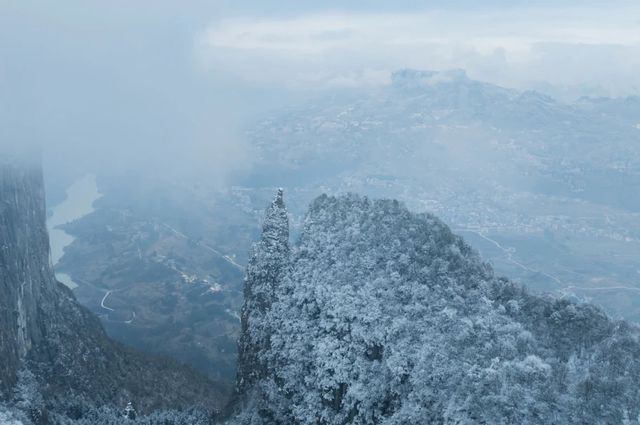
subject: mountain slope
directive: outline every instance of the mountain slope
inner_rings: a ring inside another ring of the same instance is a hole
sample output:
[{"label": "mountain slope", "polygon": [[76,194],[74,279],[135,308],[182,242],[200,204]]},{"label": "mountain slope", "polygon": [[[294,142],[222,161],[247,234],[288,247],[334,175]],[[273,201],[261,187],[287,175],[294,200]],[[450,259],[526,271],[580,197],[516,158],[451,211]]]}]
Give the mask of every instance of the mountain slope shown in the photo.
[{"label": "mountain slope", "polygon": [[285,182],[294,222],[311,200],[322,193],[335,194],[354,191],[371,197],[400,199],[413,211],[435,213],[467,238],[497,270],[538,291],[555,292],[560,296],[575,296],[596,302],[614,316],[640,321],[640,293],[638,286],[640,247],[640,198],[634,195],[640,183],[640,123],[637,98],[619,99],[585,99],[575,102],[562,102],[536,92],[521,92],[470,79],[461,71],[439,72],[404,70],[395,73],[389,86],[331,93],[271,114],[257,126],[250,136],[258,152],[254,179],[247,179],[243,194],[259,199],[266,185]]},{"label": "mountain slope", "polygon": [[[492,271],[465,242],[433,215],[411,213],[398,201],[375,200],[349,195],[336,198],[321,196],[312,203],[299,238],[291,248],[289,260],[269,285],[275,289],[263,322],[250,324],[243,332],[264,343],[250,347],[266,370],[251,388],[244,388],[243,411],[235,419],[236,423],[267,424],[513,424],[638,423],[640,392],[635,382],[640,378],[640,332],[625,322],[614,322],[594,306],[531,295],[508,280],[495,277]],[[268,250],[252,258],[268,255],[269,248],[260,242],[255,248]],[[249,297],[244,304],[250,308],[257,301]],[[265,267],[254,261],[249,267]]]},{"label": "mountain slope", "polygon": [[221,405],[223,398],[216,385],[187,368],[178,365],[170,361],[142,356],[115,343],[107,337],[97,318],[77,303],[72,293],[55,280],[50,263],[49,246],[45,222],[44,190],[40,166],[26,160],[10,163],[0,162],[0,316],[0,356],[3,360],[0,365],[0,392],[5,399],[10,397],[16,385],[19,370],[28,371],[22,375],[35,377],[35,385],[44,398],[52,403],[66,401],[77,397],[96,405],[107,404],[123,406],[132,401],[142,412],[160,408],[200,406],[214,408]]},{"label": "mountain slope", "polygon": [[[102,199],[95,204],[96,212],[64,227],[75,238],[57,267],[81,285],[73,291],[79,301],[99,316],[110,337],[150,353],[166,355],[185,361],[211,377],[233,385],[242,300],[242,280],[251,242],[259,235],[263,209],[277,186],[285,185],[294,234],[310,201],[322,193],[358,192],[371,197],[399,199],[415,212],[430,211],[445,221],[501,273],[536,290],[553,292],[559,297],[594,300],[613,316],[640,321],[640,214],[633,204],[638,204],[640,123],[638,99],[587,99],[567,104],[534,92],[520,92],[469,79],[463,72],[402,71],[396,73],[390,86],[362,89],[324,91],[296,106],[272,112],[247,135],[253,150],[252,176],[232,179],[225,190],[213,189],[208,182],[169,182],[139,175],[111,176],[97,172]],[[100,305],[106,291],[111,291],[106,306],[117,311],[107,310]]]}]

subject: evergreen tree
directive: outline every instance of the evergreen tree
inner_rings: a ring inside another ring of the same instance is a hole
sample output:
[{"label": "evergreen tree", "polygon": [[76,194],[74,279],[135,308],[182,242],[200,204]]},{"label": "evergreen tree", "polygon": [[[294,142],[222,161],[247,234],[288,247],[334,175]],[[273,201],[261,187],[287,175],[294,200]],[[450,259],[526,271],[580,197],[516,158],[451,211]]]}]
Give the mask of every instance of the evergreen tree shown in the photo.
[{"label": "evergreen tree", "polygon": [[41,393],[39,384],[34,374],[28,368],[22,368],[18,373],[18,381],[14,391],[14,403],[17,408],[25,413],[31,421],[35,424],[47,423],[47,414],[44,399]]},{"label": "evergreen tree", "polygon": [[135,420],[137,415],[136,414],[135,408],[134,408],[132,403],[130,402],[128,402],[127,407],[126,405],[125,410],[124,417],[131,420]]}]

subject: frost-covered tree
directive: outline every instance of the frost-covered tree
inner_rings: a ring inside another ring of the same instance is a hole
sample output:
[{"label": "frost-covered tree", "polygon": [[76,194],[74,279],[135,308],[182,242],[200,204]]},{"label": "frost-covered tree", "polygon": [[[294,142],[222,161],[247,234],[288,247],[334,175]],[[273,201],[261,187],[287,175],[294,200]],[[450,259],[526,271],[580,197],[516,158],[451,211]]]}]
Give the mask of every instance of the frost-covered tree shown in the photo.
[{"label": "frost-covered tree", "polygon": [[31,421],[28,419],[24,413],[12,407],[0,403],[0,424],[5,425],[31,425]]},{"label": "frost-covered tree", "polygon": [[22,411],[34,424],[47,423],[47,413],[44,400],[40,390],[40,386],[34,374],[28,368],[23,368],[18,371],[18,380],[14,390],[14,397],[13,402],[16,408]]},{"label": "frost-covered tree", "polygon": [[124,413],[124,417],[128,419],[132,420],[136,419],[137,413],[136,415],[136,411],[131,402],[128,402],[125,408]]},{"label": "frost-covered tree", "polygon": [[271,331],[266,317],[275,299],[277,289],[289,263],[289,227],[287,211],[284,204],[282,188],[280,190],[266,212],[260,241],[255,244],[252,250],[247,268],[247,273],[244,292],[244,303],[241,315],[241,325],[242,331],[239,343],[239,355],[236,393],[238,397],[242,397],[254,384],[257,380],[266,376],[266,366],[262,353],[269,349]]},{"label": "frost-covered tree", "polygon": [[252,392],[233,422],[244,424],[366,425],[451,424],[636,424],[640,408],[640,331],[624,322],[613,322],[597,308],[529,294],[516,284],[494,276],[493,272],[466,243],[438,219],[428,214],[413,214],[396,201],[374,201],[353,195],[317,198],[310,207],[300,237],[289,251],[285,209],[280,194],[268,212],[265,229],[270,236],[257,244],[247,275],[247,300],[243,314],[243,359],[240,376],[250,376]]}]

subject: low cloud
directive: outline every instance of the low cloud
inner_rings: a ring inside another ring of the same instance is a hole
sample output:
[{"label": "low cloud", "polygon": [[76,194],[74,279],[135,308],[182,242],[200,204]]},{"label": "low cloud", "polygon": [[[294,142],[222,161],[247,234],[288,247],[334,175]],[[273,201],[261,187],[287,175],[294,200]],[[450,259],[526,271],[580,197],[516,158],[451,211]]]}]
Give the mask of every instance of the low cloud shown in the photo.
[{"label": "low cloud", "polygon": [[159,175],[198,175],[214,184],[250,167],[253,154],[244,136],[246,121],[254,112],[279,106],[308,89],[341,88],[388,85],[392,71],[405,67],[438,70],[462,67],[473,78],[521,88],[544,85],[570,86],[569,94],[624,95],[638,93],[640,85],[640,7],[637,2],[555,6],[549,1],[537,1],[539,8],[524,8],[513,2],[490,1],[494,10],[470,1],[436,1],[441,9],[421,10],[418,1],[350,3],[351,9],[343,12],[318,12],[326,7],[347,7],[344,2],[288,1],[268,4],[254,0],[239,6],[237,2],[199,0],[189,5],[166,0],[136,2],[117,0],[106,2],[54,2],[45,5],[35,0],[4,3],[0,19],[0,144],[19,146],[39,143],[50,162],[59,168],[142,168]]},{"label": "low cloud", "polygon": [[613,96],[639,93],[640,77],[634,70],[640,69],[640,6],[626,3],[615,6],[611,4],[567,7],[507,8],[492,10],[436,10],[413,13],[369,13],[363,12],[316,14],[307,14],[292,18],[244,17],[222,20],[211,25],[199,38],[199,54],[211,69],[224,70],[253,83],[325,87],[344,80],[348,85],[382,83],[389,80],[381,76],[401,67],[432,69],[465,68],[472,77],[506,85],[524,88],[542,81],[553,84],[596,87]]},{"label": "low cloud", "polygon": [[245,169],[250,162],[242,129],[246,99],[242,99],[227,77],[201,72],[193,50],[194,39],[205,24],[199,20],[216,12],[202,5],[191,9],[169,1],[147,2],[132,2],[121,0],[93,3],[60,1],[46,5],[32,0],[4,4],[0,19],[0,128],[4,145],[22,146],[28,144],[40,145],[46,162],[54,169],[64,170],[117,172],[135,169],[154,176],[174,178],[196,175],[212,184],[223,184],[228,177]]}]

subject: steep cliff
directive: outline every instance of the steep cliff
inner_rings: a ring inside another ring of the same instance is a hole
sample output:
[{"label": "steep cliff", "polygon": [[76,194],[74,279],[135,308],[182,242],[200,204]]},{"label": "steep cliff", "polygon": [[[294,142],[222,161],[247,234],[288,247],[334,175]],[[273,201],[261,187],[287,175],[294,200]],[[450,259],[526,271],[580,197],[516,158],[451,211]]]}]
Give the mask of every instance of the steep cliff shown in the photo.
[{"label": "steep cliff", "polygon": [[[262,371],[245,391],[243,410],[232,422],[243,424],[364,424],[640,424],[640,331],[629,323],[612,321],[595,306],[531,295],[517,285],[494,275],[490,266],[482,262],[476,253],[437,218],[427,214],[413,214],[397,201],[375,200],[349,195],[337,198],[321,196],[311,204],[301,235],[285,260],[279,258],[279,273],[269,286],[274,294],[258,321],[249,321],[243,332],[258,343],[243,349],[255,354]],[[271,265],[252,260],[252,267],[270,269]],[[281,232],[281,240],[272,247],[286,244],[286,232]],[[246,301],[246,309],[259,304],[252,298]]]},{"label": "steep cliff", "polygon": [[46,213],[42,173],[39,164],[25,160],[7,160],[0,161],[0,356],[0,388],[3,398],[9,398],[15,388],[18,371],[28,370],[35,378],[39,390],[47,401],[59,402],[76,396],[94,404],[108,404],[122,406],[131,401],[144,412],[159,408],[201,406],[216,408],[222,403],[223,397],[214,384],[188,369],[168,360],[149,358],[129,350],[110,340],[95,317],[77,303],[72,293],[55,280],[50,260],[48,237],[45,224]]},{"label": "steep cliff", "polygon": [[0,357],[4,360],[1,364],[0,387],[5,394],[15,383],[17,371],[21,362],[32,352],[32,348],[41,344],[45,338],[45,322],[41,300],[50,299],[56,287],[50,267],[48,253],[48,239],[45,227],[36,224],[45,222],[45,212],[42,202],[44,195],[40,172],[33,164],[22,161],[20,166],[9,166],[5,164],[0,167],[0,294],[0,313],[2,317],[0,329]]},{"label": "steep cliff", "polygon": [[267,365],[261,361],[261,354],[268,349],[270,343],[269,338],[267,313],[271,308],[276,296],[276,289],[285,273],[289,258],[289,222],[283,198],[283,191],[279,190],[274,200],[266,211],[261,238],[252,248],[245,284],[244,295],[245,300],[241,315],[241,335],[239,343],[239,352],[236,396],[242,396],[250,389],[257,380],[265,376]]}]

